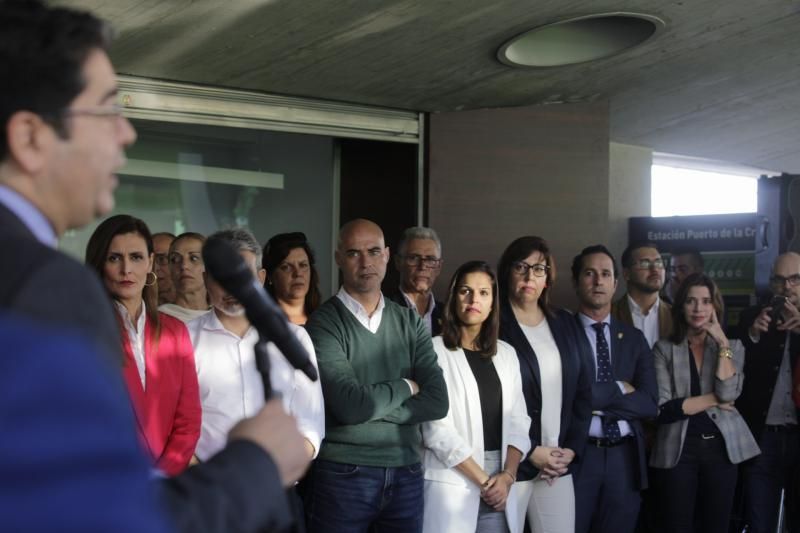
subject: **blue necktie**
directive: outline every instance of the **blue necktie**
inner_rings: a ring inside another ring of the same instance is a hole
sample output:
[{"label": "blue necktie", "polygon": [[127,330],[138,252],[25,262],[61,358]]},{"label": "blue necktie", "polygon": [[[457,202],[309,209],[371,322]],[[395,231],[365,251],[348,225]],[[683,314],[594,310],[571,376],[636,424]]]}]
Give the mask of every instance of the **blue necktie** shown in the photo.
[{"label": "blue necktie", "polygon": [[[602,383],[613,382],[614,380],[610,359],[610,350],[604,334],[604,328],[606,324],[602,322],[591,324],[596,333],[597,382]],[[604,437],[611,442],[618,442],[621,438],[620,428],[615,420],[609,420],[604,415],[601,418]]]}]

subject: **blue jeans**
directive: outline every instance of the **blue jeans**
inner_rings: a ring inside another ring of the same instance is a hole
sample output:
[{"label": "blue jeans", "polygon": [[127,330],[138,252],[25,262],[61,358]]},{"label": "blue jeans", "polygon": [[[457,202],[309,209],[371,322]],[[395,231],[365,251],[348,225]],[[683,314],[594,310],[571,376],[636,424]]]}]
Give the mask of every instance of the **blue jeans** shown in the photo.
[{"label": "blue jeans", "polygon": [[423,519],[423,472],[420,463],[407,466],[390,468],[364,466],[316,460],[312,468],[312,488],[307,508],[309,533],[409,533],[421,533]]}]

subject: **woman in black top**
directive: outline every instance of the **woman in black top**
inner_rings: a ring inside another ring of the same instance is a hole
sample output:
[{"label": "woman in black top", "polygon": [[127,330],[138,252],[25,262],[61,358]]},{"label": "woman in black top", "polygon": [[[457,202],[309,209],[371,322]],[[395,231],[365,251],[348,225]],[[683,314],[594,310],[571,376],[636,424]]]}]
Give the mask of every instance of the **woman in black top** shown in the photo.
[{"label": "woman in black top", "polygon": [[489,265],[481,261],[472,261],[461,266],[453,276],[443,317],[442,336],[433,338],[433,342],[448,390],[449,410],[444,419],[423,424],[425,503],[423,531],[427,533],[502,532],[521,533],[523,525],[514,510],[514,486],[519,462],[529,448],[528,430],[530,423],[522,396],[519,367],[513,348],[498,339],[498,307],[496,279]]},{"label": "woman in black top", "polygon": [[685,532],[722,533],[727,532],[737,476],[737,464],[759,454],[759,449],[744,420],[731,404],[741,393],[743,378],[744,348],[738,340],[728,340],[717,319],[722,315],[722,300],[714,281],[702,274],[691,274],[679,287],[672,309],[673,328],[669,338],[660,340],[654,347],[654,361],[659,390],[658,431],[650,459],[661,516],[658,525],[663,532]]}]

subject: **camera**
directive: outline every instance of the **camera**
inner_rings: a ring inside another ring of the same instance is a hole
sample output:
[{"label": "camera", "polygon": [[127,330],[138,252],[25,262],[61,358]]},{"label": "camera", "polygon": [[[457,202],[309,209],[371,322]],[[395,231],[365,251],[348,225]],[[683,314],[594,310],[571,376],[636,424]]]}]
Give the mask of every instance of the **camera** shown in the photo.
[{"label": "camera", "polygon": [[777,326],[782,319],[781,313],[787,300],[786,296],[774,296],[770,301],[768,305],[771,309],[769,313],[769,316],[771,320],[770,327]]}]

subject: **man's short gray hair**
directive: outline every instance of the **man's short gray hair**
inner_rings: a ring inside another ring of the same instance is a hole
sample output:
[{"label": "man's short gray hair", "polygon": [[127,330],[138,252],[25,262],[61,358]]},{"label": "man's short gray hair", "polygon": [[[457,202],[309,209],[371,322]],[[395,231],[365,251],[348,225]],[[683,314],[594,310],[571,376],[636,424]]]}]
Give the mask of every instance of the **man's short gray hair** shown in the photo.
[{"label": "man's short gray hair", "polygon": [[436,245],[439,257],[442,255],[442,249],[441,242],[436,232],[432,228],[420,226],[407,228],[404,232],[398,245],[398,255],[404,255],[408,241],[416,239],[423,240],[432,240]]},{"label": "man's short gray hair", "polygon": [[219,239],[229,243],[238,251],[248,251],[253,253],[256,257],[256,264],[257,268],[261,268],[263,251],[261,246],[251,231],[242,227],[233,227],[235,228],[224,229],[216,232],[208,237],[210,239]]}]

